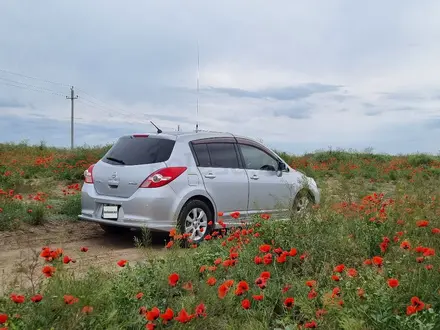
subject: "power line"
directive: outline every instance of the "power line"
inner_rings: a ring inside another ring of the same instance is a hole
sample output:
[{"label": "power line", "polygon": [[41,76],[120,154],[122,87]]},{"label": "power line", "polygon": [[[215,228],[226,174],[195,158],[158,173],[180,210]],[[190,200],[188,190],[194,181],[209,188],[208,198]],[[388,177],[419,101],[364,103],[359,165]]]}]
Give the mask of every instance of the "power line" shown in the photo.
[{"label": "power line", "polygon": [[59,96],[64,96],[63,94],[55,92],[40,89],[32,88],[28,87],[30,86],[22,86],[10,83],[4,82],[0,82],[0,84],[13,87],[19,88],[32,91],[43,93],[48,93]]},{"label": "power line", "polygon": [[28,87],[45,91],[52,93],[59,94],[58,91],[57,91],[39,86],[34,85],[25,83],[18,81],[5,78],[0,77],[0,80],[6,81],[6,82],[10,83],[23,85],[26,87]]},{"label": "power line", "polygon": [[15,75],[30,79],[37,80],[48,83],[62,86],[66,87],[70,87],[71,86],[63,83],[57,82],[56,82],[49,80],[38,78],[22,74],[3,69],[0,68],[0,72],[3,72],[8,74]]}]

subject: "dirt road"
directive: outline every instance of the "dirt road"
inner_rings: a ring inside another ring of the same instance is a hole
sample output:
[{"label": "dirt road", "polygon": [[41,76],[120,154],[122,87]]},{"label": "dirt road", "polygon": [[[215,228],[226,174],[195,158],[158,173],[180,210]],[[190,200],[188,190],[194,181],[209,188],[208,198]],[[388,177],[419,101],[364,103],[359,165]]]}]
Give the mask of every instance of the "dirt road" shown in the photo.
[{"label": "dirt road", "polygon": [[[120,235],[108,235],[97,224],[81,222],[63,222],[49,222],[43,226],[33,227],[27,227],[22,230],[11,232],[0,232],[0,296],[12,285],[17,288],[29,286],[30,282],[29,275],[31,267],[37,263],[35,267],[35,277],[41,277],[41,267],[44,263],[44,259],[35,256],[40,253],[43,246],[49,246],[53,248],[62,248],[66,255],[78,261],[69,265],[70,268],[85,269],[90,265],[106,268],[115,267],[118,260],[123,259],[133,262],[145,260],[154,255],[165,253],[164,245],[168,235],[164,234],[153,234],[151,242],[142,248],[136,247],[135,237],[142,241],[142,234],[138,232],[132,232]],[[85,254],[79,250],[84,246],[90,249]]]}]

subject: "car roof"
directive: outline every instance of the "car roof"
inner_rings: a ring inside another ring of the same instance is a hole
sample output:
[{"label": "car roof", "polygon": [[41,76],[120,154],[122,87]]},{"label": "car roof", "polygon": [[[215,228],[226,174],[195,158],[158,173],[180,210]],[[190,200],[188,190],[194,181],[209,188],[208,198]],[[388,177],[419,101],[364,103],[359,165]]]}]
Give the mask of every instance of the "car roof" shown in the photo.
[{"label": "car roof", "polygon": [[258,142],[258,141],[248,137],[236,135],[228,132],[221,132],[201,130],[197,132],[193,131],[165,131],[161,133],[155,133],[157,132],[151,133],[152,132],[144,133],[135,133],[131,135],[141,134],[145,134],[149,136],[159,137],[167,139],[178,140],[183,142],[187,142],[192,141],[198,139],[210,138],[233,137],[246,139]]}]

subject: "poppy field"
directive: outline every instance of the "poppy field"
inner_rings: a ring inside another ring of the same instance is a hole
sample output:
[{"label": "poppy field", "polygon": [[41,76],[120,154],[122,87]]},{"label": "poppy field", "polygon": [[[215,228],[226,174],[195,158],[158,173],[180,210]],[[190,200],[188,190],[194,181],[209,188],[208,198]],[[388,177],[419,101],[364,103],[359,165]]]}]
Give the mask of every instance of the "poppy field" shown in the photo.
[{"label": "poppy field", "polygon": [[[164,253],[151,254],[139,263],[124,257],[113,261],[110,268],[103,269],[85,257],[94,251],[87,246],[80,246],[66,252],[62,244],[38,247],[29,275],[31,285],[10,287],[0,298],[0,329],[293,329],[440,329],[440,157],[425,155],[393,156],[341,151],[322,151],[298,157],[281,154],[293,167],[315,178],[322,191],[322,204],[313,207],[307,214],[284,221],[274,221],[270,214],[264,214],[240,228],[220,229],[212,233],[198,246],[181,247],[185,237],[172,229],[163,243]],[[68,222],[76,221],[83,171],[103,154],[106,148],[83,148],[73,152],[40,146],[0,145],[0,232],[26,231],[46,223],[62,227]],[[81,269],[69,267],[73,264],[82,265]],[[220,211],[218,224],[223,228]]]}]

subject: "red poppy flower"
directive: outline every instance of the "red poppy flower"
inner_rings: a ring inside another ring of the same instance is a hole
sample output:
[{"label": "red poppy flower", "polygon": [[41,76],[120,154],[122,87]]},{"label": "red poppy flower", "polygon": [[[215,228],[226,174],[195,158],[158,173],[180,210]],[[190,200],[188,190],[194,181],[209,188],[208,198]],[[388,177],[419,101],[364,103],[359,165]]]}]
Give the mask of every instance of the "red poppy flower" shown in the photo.
[{"label": "red poppy flower", "polygon": [[198,317],[206,317],[207,315],[206,310],[206,306],[202,303],[201,303],[196,307],[195,311],[195,315]]},{"label": "red poppy flower", "polygon": [[314,321],[309,322],[305,323],[304,327],[307,328],[317,328],[317,323]]},{"label": "red poppy flower", "polygon": [[141,300],[144,295],[144,293],[140,292],[136,294],[136,299],[140,300],[140,298]]},{"label": "red poppy flower", "polygon": [[287,261],[286,254],[283,254],[279,256],[276,259],[277,263],[280,263],[281,264],[286,262]]},{"label": "red poppy flower", "polygon": [[427,257],[430,256],[434,256],[435,254],[435,250],[432,248],[427,248],[423,254],[423,256]]},{"label": "red poppy flower", "polygon": [[245,281],[240,281],[237,286],[235,293],[237,296],[241,295],[249,290],[249,286],[247,282]]},{"label": "red poppy flower", "polygon": [[210,286],[214,286],[216,283],[217,282],[216,278],[212,277],[209,277],[207,280],[207,284]]},{"label": "red poppy flower", "polygon": [[173,287],[177,285],[177,283],[179,280],[179,275],[176,273],[172,273],[174,274],[169,275],[168,280],[169,285]]},{"label": "red poppy flower", "polygon": [[255,284],[261,289],[265,289],[266,287],[267,280],[261,277],[260,277],[256,279]]},{"label": "red poppy flower", "polygon": [[286,308],[290,308],[293,307],[294,303],[294,298],[292,297],[287,297],[286,299],[285,297],[284,303],[283,303]]},{"label": "red poppy flower", "polygon": [[2,324],[6,323],[8,319],[8,315],[3,313],[0,313],[0,324]]},{"label": "red poppy flower", "polygon": [[264,298],[264,296],[262,295],[254,295],[252,296],[254,300],[258,301],[262,301]]},{"label": "red poppy flower", "polygon": [[11,300],[15,303],[19,304],[24,303],[25,299],[26,298],[22,295],[17,295],[13,293],[13,294],[10,295]]},{"label": "red poppy flower", "polygon": [[432,270],[433,269],[433,265],[431,264],[429,264],[424,267],[428,270]]},{"label": "red poppy flower", "polygon": [[339,297],[341,294],[341,292],[339,287],[337,287],[333,289],[332,292],[332,298]]},{"label": "red poppy flower", "polygon": [[86,246],[80,248],[81,253],[82,252],[87,252],[89,250],[88,247],[84,247]]},{"label": "red poppy flower", "polygon": [[311,288],[317,285],[315,284],[318,283],[314,280],[308,280],[310,281],[306,281],[306,286],[310,287]]},{"label": "red poppy flower", "polygon": [[40,294],[38,294],[34,295],[32,298],[31,296],[31,301],[35,303],[40,302],[43,298],[44,297]]},{"label": "red poppy flower", "polygon": [[297,255],[297,249],[293,248],[291,248],[291,250],[289,252],[289,256],[293,257]]},{"label": "red poppy flower", "polygon": [[250,309],[251,304],[249,300],[248,299],[244,299],[241,303],[242,308],[248,310],[246,309]]},{"label": "red poppy flower", "polygon": [[223,285],[221,285],[220,287],[219,285],[218,292],[218,296],[221,300],[222,299],[225,297],[229,290],[230,289]]},{"label": "red poppy flower", "polygon": [[313,288],[309,291],[308,295],[308,299],[312,300],[312,299],[316,298],[318,294],[317,293]]},{"label": "red poppy flower", "polygon": [[343,264],[341,264],[334,267],[334,272],[341,273],[344,271],[345,267],[345,265]]},{"label": "red poppy flower", "polygon": [[269,215],[271,214],[268,214],[264,213],[266,214],[261,214],[261,218],[264,220],[269,220],[271,216]]},{"label": "red poppy flower", "polygon": [[340,277],[337,275],[332,275],[332,280],[337,282],[340,281]]},{"label": "red poppy flower", "polygon": [[219,217],[222,217],[224,214],[224,212],[219,211],[218,214]]},{"label": "red poppy flower", "polygon": [[416,311],[420,311],[424,309],[425,305],[425,303],[421,301],[418,297],[414,296],[415,297],[412,297],[410,301],[411,301],[411,305],[415,307],[416,309]]},{"label": "red poppy flower", "polygon": [[145,328],[148,330],[155,330],[156,326],[156,324],[150,322],[146,324]]},{"label": "red poppy flower", "polygon": [[231,213],[230,212],[230,216],[235,219],[238,219],[240,216],[240,212],[236,211]]},{"label": "red poppy flower", "polygon": [[263,258],[258,256],[255,256],[254,261],[254,263],[258,265],[263,263]]},{"label": "red poppy flower", "polygon": [[144,306],[143,306],[139,308],[139,314],[141,315],[145,315],[147,312],[147,308]]},{"label": "red poppy flower", "polygon": [[264,255],[263,259],[263,263],[266,265],[270,265],[272,263],[273,259],[272,254],[268,253],[269,254]]},{"label": "red poppy flower", "polygon": [[160,314],[160,310],[156,307],[153,307],[152,309],[145,314],[145,318],[149,321],[154,321],[159,318]]},{"label": "red poppy flower", "polygon": [[127,262],[127,260],[123,259],[122,259],[118,261],[117,264],[119,267],[125,267]]},{"label": "red poppy flower", "polygon": [[415,306],[411,305],[409,305],[408,307],[407,305],[406,314],[409,316],[417,312],[417,310]]},{"label": "red poppy flower", "polygon": [[165,248],[169,249],[174,245],[174,241],[169,241],[165,246]]},{"label": "red poppy flower", "polygon": [[393,278],[390,279],[389,278],[387,282],[389,287],[392,288],[397,288],[395,287],[399,286],[399,281],[397,279]]},{"label": "red poppy flower", "polygon": [[168,307],[164,313],[160,315],[160,319],[161,318],[163,323],[166,324],[173,319],[174,315],[174,313],[172,309],[169,308]]},{"label": "red poppy flower", "polygon": [[350,277],[356,277],[358,274],[357,270],[353,268],[349,268],[347,271],[347,275]]},{"label": "red poppy flower", "polygon": [[404,241],[400,244],[400,248],[405,249],[410,249],[411,247],[410,243],[406,240]]},{"label": "red poppy flower", "polygon": [[379,267],[381,267],[383,264],[383,258],[379,256],[376,256],[372,258],[372,260],[373,264]]},{"label": "red poppy flower", "polygon": [[259,251],[263,253],[267,253],[270,252],[271,248],[271,246],[267,244],[262,244],[264,245],[260,245],[259,250]]},{"label": "red poppy flower", "polygon": [[429,225],[429,221],[425,220],[420,220],[416,222],[417,227],[427,227]]},{"label": "red poppy flower", "polygon": [[272,274],[268,271],[263,271],[260,275],[260,277],[266,280],[270,279],[271,275]]},{"label": "red poppy flower", "polygon": [[364,289],[360,288],[358,288],[357,291],[357,293],[360,298],[364,298],[365,293]]},{"label": "red poppy flower", "polygon": [[193,316],[188,314],[185,309],[182,309],[179,313],[177,317],[174,319],[181,323],[186,323],[190,321],[193,317]]},{"label": "red poppy flower", "polygon": [[79,300],[79,299],[71,295],[64,295],[64,300],[65,304],[70,305],[77,303]]},{"label": "red poppy flower", "polygon": [[52,277],[56,269],[52,266],[47,265],[43,267],[42,272],[45,276],[49,278]]},{"label": "red poppy flower", "polygon": [[93,307],[91,306],[84,306],[82,309],[82,313],[87,314],[91,314],[93,311]]},{"label": "red poppy flower", "polygon": [[440,228],[433,228],[432,231],[433,234],[440,234]]},{"label": "red poppy flower", "polygon": [[64,255],[63,262],[64,264],[68,264],[73,260],[71,258],[66,255],[65,257]]}]

